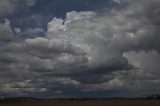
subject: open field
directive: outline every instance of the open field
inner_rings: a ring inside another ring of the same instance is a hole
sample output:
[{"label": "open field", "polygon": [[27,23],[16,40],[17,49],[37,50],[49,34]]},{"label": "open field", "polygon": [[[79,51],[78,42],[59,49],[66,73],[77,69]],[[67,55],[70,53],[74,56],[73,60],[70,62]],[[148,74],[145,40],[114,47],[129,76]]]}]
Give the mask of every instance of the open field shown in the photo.
[{"label": "open field", "polygon": [[137,99],[135,100],[58,100],[44,101],[40,101],[28,102],[12,103],[0,103],[0,106],[160,106],[160,100],[149,100],[145,99],[141,100]]}]

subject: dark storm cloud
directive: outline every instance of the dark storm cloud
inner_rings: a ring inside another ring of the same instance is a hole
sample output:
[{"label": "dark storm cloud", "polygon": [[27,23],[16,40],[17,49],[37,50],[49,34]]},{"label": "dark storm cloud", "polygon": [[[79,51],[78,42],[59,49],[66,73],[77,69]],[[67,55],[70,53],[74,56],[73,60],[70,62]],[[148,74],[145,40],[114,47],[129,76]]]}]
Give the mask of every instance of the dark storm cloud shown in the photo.
[{"label": "dark storm cloud", "polygon": [[[125,2],[126,7],[119,10],[115,9],[101,13],[91,11],[79,12],[72,11],[67,13],[65,19],[55,18],[48,23],[47,30],[43,37],[38,37],[40,33],[45,31],[41,28],[30,28],[23,30],[23,28],[11,28],[10,22],[7,18],[5,22],[0,24],[0,38],[1,42],[0,55],[0,74],[6,76],[1,78],[6,80],[0,82],[0,91],[3,92],[24,95],[31,93],[47,94],[49,97],[49,93],[64,96],[75,96],[81,93],[85,96],[91,92],[110,91],[122,91],[125,96],[135,96],[143,94],[159,92],[159,75],[158,68],[159,57],[160,43],[159,31],[160,25],[159,26],[160,9],[160,0],[151,0],[153,1],[145,0],[134,1],[122,0],[113,0],[119,5],[123,5]],[[22,38],[22,34],[27,34],[31,38]],[[80,93],[74,94],[70,93],[71,90]],[[8,74],[13,73],[13,78]],[[155,85],[156,87],[151,87],[148,85]],[[134,95],[135,91],[139,94]],[[149,64],[154,64],[149,67]]]}]

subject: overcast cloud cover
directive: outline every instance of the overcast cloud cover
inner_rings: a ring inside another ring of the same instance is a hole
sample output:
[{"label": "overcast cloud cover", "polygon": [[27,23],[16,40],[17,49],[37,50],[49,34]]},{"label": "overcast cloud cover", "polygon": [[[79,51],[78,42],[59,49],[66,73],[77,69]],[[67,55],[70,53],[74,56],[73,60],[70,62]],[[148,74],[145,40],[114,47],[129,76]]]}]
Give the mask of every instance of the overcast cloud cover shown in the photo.
[{"label": "overcast cloud cover", "polygon": [[[47,97],[121,97],[135,97],[144,96],[150,94],[156,94],[160,93],[160,35],[160,0],[105,0],[111,5],[109,9],[102,8],[101,11],[82,11],[76,12],[75,10],[67,12],[65,18],[59,18],[53,17],[46,26],[46,30],[44,27],[36,27],[30,26],[30,28],[24,29],[24,27],[18,27],[12,23],[12,14],[19,14],[17,12],[19,8],[25,8],[28,12],[30,8],[34,7],[39,0],[14,0],[0,0],[0,16],[3,20],[0,24],[0,94],[3,96],[24,96]],[[32,16],[28,16],[28,18],[35,18],[37,22],[41,23],[42,21],[38,14],[32,14]]]}]

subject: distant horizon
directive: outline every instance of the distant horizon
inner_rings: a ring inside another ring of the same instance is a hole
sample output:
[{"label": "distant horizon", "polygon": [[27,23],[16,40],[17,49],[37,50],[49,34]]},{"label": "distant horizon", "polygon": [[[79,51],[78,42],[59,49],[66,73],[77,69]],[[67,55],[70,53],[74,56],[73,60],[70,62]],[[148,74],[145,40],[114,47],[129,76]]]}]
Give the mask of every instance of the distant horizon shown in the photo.
[{"label": "distant horizon", "polygon": [[43,100],[52,99],[50,100],[54,99],[56,100],[57,99],[66,99],[67,100],[74,99],[72,100],[77,99],[82,99],[87,100],[88,99],[89,100],[98,99],[102,100],[100,99],[160,99],[160,94],[150,94],[148,95],[147,95],[143,97],[58,97],[60,98],[54,97],[38,97],[24,96],[7,96],[9,97],[2,96],[1,95],[0,100],[7,99],[45,99]]}]

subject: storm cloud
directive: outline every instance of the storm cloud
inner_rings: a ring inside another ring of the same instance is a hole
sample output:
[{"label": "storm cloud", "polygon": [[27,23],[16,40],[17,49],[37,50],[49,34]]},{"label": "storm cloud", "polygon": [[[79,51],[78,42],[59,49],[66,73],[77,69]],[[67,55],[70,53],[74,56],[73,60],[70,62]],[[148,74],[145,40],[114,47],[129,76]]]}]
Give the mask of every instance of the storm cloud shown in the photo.
[{"label": "storm cloud", "polygon": [[[0,51],[0,74],[1,78],[0,85],[0,92],[12,95],[32,95],[40,94],[50,96],[54,95],[67,97],[71,96],[72,97],[85,96],[89,93],[116,91],[120,91],[119,93],[107,94],[113,96],[134,96],[145,95],[149,93],[156,93],[160,92],[159,88],[160,76],[159,69],[160,53],[160,44],[159,42],[160,38],[159,34],[160,28],[160,0],[137,0],[133,1],[123,0],[114,0],[116,4],[124,8],[114,8],[109,11],[98,12],[90,11],[84,11],[78,12],[74,11],[66,13],[65,19],[58,18],[54,17],[48,24],[46,33],[42,28],[30,28],[23,33],[20,28],[12,28],[8,19],[4,22],[0,24],[0,42],[1,46]],[[25,38],[21,36],[27,33],[32,37]],[[39,32],[44,32],[43,36],[38,35]]]}]

